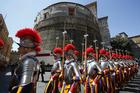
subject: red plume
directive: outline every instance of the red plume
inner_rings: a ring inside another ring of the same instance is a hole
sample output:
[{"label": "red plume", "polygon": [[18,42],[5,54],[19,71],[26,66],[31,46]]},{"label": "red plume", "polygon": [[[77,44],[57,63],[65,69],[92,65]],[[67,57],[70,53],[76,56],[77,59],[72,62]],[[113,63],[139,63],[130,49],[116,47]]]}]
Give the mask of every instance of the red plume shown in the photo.
[{"label": "red plume", "polygon": [[74,53],[77,57],[79,55],[79,51],[75,50]]},{"label": "red plume", "polygon": [[105,55],[108,56],[109,56],[110,53],[108,52],[107,51]]},{"label": "red plume", "polygon": [[112,57],[115,58],[116,56],[116,54],[114,53],[112,53]]},{"label": "red plume", "polygon": [[100,49],[99,52],[101,54],[106,54],[106,50],[104,49]]},{"label": "red plume", "polygon": [[93,56],[96,57],[96,53],[93,53]]},{"label": "red plume", "polygon": [[91,48],[87,48],[86,51],[87,55],[89,53],[94,53],[94,49],[90,47]]},{"label": "red plume", "polygon": [[116,54],[116,58],[120,57],[119,56],[119,54]]},{"label": "red plume", "polygon": [[41,50],[41,49],[38,45],[36,48],[35,46],[35,51],[38,52],[42,51]]},{"label": "red plume", "polygon": [[0,46],[3,46],[4,44],[3,40],[0,38]]},{"label": "red plume", "polygon": [[69,49],[75,50],[75,46],[72,44],[67,44],[64,48],[65,51],[71,50]]},{"label": "red plume", "polygon": [[40,36],[36,30],[34,29],[29,28],[26,28],[22,29],[18,31],[17,30],[16,37],[22,38],[26,36],[30,36],[33,37],[34,41],[38,42],[36,43],[41,43],[42,41],[41,37]]},{"label": "red plume", "polygon": [[60,49],[58,46],[58,48],[54,48],[53,52],[56,53],[58,53],[62,55],[63,52],[61,47]]},{"label": "red plume", "polygon": [[121,58],[122,55],[120,54],[118,54],[118,58]]}]

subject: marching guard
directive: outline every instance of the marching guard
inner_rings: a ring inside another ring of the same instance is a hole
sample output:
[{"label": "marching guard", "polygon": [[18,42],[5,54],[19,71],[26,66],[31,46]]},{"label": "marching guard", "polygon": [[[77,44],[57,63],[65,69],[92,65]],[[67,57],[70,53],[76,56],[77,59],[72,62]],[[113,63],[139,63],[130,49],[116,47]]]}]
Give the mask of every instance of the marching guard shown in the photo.
[{"label": "marching guard", "polygon": [[20,43],[16,43],[19,45],[18,51],[20,55],[19,64],[14,73],[9,89],[9,93],[36,93],[36,84],[38,79],[39,67],[39,63],[36,57],[35,56],[38,51],[37,47],[39,47],[41,42],[42,42],[40,35],[39,35],[35,29],[27,28],[23,28],[25,29],[22,29],[18,31],[17,30],[16,37],[18,37],[20,39]]},{"label": "marching guard", "polygon": [[78,50],[76,50],[74,51],[75,57],[75,61],[78,66],[79,69],[81,74],[83,74],[83,65],[81,61],[77,59],[79,58],[78,57],[80,54]]},{"label": "marching guard", "polygon": [[107,52],[103,47],[101,50],[100,48],[99,54],[100,52],[100,57],[99,62],[101,63],[101,67],[104,74],[103,79],[102,77],[102,82],[103,86],[102,84],[103,90],[104,91],[106,91],[108,93],[114,93],[113,87],[112,84],[112,78],[110,70],[109,59],[108,57],[109,53],[110,52]]},{"label": "marching guard", "polygon": [[[85,53],[87,57],[87,61],[86,59],[87,63],[87,67],[84,69],[87,69],[87,75],[85,83],[85,93],[99,93],[99,81],[101,77],[102,76],[98,74],[101,72],[101,68],[99,64],[100,63],[98,63],[94,60],[96,60],[94,53],[94,49],[90,47],[88,48],[87,48],[85,52],[87,53]],[[86,73],[85,71],[84,73]]]},{"label": "marching guard", "polygon": [[110,86],[111,90],[110,88],[111,92],[111,93],[115,93],[115,70],[114,63],[112,59],[112,55],[111,50],[110,48],[108,52],[107,50],[106,52],[105,56],[106,55],[109,68],[109,75],[110,77],[109,78]]},{"label": "marching guard", "polygon": [[53,53],[54,53],[54,57],[55,61],[51,71],[51,78],[49,82],[46,86],[45,88],[45,92],[43,93],[60,93],[60,92],[62,85],[62,81],[63,83],[62,78],[61,76],[60,78],[60,76],[62,72],[62,51],[63,53],[62,48],[58,47],[56,48],[54,48]]},{"label": "marching guard", "polygon": [[67,44],[64,49],[65,51],[65,57],[66,59],[64,65],[64,77],[63,86],[61,92],[62,93],[80,93],[80,87],[81,75],[77,65],[75,61],[75,53],[74,55],[75,46],[72,44]]}]

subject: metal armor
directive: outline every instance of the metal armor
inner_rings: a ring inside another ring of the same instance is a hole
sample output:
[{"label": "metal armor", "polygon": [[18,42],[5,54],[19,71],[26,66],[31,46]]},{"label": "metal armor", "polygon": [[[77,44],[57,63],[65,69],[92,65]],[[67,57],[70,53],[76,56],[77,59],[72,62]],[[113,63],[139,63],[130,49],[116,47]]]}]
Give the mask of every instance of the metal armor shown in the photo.
[{"label": "metal armor", "polygon": [[[100,72],[101,72],[101,68],[99,63],[95,62],[95,60],[87,60],[87,66],[88,70],[87,68],[87,74],[92,77],[95,73],[93,72],[96,70]],[[97,72],[96,71],[96,73],[97,73]]]},{"label": "metal armor", "polygon": [[67,85],[68,84],[72,84],[73,82],[72,83],[73,79],[72,81],[74,75],[75,77],[76,75],[76,79],[80,79],[81,75],[77,65],[75,61],[74,63],[74,59],[70,59],[72,60],[66,60],[64,66],[64,79]]},{"label": "metal armor", "polygon": [[110,69],[114,70],[115,65],[113,61],[111,60],[109,60],[109,65]]},{"label": "metal armor", "polygon": [[58,61],[57,59],[53,66],[51,72],[53,74],[58,70],[62,70],[62,66],[61,61],[59,58]]},{"label": "metal armor", "polygon": [[[24,88],[21,93],[27,91],[25,92],[34,91],[34,93],[35,93],[35,89],[36,83],[38,79],[39,65],[38,60],[34,57],[35,55],[34,51],[33,53],[28,53],[22,56],[20,61],[21,61],[15,71],[14,76],[12,79],[11,84],[9,87],[9,89],[10,93],[15,93],[15,92],[20,90],[21,88],[19,87],[23,87],[22,89]],[[28,89],[30,85],[31,86],[33,87],[29,89]],[[31,85],[33,84],[34,86]]]},{"label": "metal armor", "polygon": [[112,85],[113,87],[112,82],[112,77],[110,73],[110,69],[109,62],[106,60],[100,60],[101,64],[101,68],[102,68],[104,74],[103,79],[104,79],[103,82],[105,82],[103,86],[102,86],[105,90],[103,91],[106,91],[108,93],[114,93],[113,90]]},{"label": "metal armor", "polygon": [[28,57],[24,59],[22,63],[23,67],[22,65],[23,69],[22,70],[22,75],[20,84],[23,85],[24,84],[28,84],[32,82],[35,74],[39,69],[37,69],[37,60],[36,59],[31,57]]},{"label": "metal armor", "polygon": [[107,61],[101,60],[100,59],[101,65],[102,70],[110,68],[109,67],[109,63]]}]

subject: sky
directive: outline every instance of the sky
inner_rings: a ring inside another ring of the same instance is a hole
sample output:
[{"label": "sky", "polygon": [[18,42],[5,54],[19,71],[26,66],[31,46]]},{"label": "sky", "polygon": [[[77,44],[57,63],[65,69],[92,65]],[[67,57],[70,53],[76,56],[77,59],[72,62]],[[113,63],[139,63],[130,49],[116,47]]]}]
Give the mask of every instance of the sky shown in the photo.
[{"label": "sky", "polygon": [[[9,33],[9,36],[14,38],[13,39],[16,41],[18,41],[18,40],[15,36],[17,30],[27,27],[34,27],[34,22],[35,18],[40,11],[50,5],[55,3],[65,1],[79,3],[85,5],[92,2],[97,1],[97,6],[98,12],[97,10],[98,16],[98,18],[105,16],[108,16],[108,23],[111,36],[112,37],[116,35],[121,32],[125,32],[130,36],[140,35],[140,0],[0,0],[0,13],[3,14]],[[11,50],[17,50],[18,46],[15,44],[13,44],[13,49]]]}]

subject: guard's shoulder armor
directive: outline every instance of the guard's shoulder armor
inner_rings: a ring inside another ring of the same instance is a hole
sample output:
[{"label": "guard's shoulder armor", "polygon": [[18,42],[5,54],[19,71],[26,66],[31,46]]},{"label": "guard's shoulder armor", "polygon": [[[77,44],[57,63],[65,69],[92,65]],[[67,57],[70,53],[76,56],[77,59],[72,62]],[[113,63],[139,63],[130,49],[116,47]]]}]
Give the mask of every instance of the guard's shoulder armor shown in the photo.
[{"label": "guard's shoulder armor", "polygon": [[62,65],[60,60],[56,60],[54,64],[53,65],[51,72],[54,73],[55,73],[56,70],[61,70],[62,69]]}]

